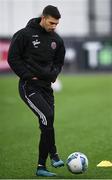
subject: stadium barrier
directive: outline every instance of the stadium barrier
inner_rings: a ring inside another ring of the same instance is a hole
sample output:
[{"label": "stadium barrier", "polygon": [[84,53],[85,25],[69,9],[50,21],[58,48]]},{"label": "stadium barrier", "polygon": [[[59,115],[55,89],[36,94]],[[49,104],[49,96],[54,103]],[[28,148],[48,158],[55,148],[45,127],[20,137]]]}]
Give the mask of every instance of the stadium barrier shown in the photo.
[{"label": "stadium barrier", "polygon": [[8,49],[9,49],[10,42],[10,38],[0,38],[0,72],[6,72],[10,71],[10,68],[7,62]]},{"label": "stadium barrier", "polygon": [[110,37],[94,37],[96,38],[91,37],[81,38],[68,37],[64,38],[66,48],[66,52],[64,70],[67,71],[73,71],[71,72],[78,71],[103,71],[108,71],[112,70],[112,38]]}]

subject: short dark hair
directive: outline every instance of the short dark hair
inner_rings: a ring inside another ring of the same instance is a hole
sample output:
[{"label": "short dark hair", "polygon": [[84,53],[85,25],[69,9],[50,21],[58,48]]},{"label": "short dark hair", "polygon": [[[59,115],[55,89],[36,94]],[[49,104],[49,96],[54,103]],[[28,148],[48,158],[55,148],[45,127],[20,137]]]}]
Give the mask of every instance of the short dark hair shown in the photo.
[{"label": "short dark hair", "polygon": [[42,15],[45,16],[51,16],[57,19],[61,18],[61,15],[57,7],[50,5],[46,6],[43,10]]}]

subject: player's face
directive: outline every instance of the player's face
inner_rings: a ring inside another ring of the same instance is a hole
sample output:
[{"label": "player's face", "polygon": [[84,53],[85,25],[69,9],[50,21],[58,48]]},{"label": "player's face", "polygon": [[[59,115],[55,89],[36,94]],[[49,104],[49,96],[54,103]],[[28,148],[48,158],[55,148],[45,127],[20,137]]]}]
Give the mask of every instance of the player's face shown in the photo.
[{"label": "player's face", "polygon": [[57,24],[58,26],[59,20],[60,19],[56,19],[50,16],[44,17],[43,15],[42,20],[43,23],[42,24],[44,29],[48,32],[50,32],[55,31]]}]

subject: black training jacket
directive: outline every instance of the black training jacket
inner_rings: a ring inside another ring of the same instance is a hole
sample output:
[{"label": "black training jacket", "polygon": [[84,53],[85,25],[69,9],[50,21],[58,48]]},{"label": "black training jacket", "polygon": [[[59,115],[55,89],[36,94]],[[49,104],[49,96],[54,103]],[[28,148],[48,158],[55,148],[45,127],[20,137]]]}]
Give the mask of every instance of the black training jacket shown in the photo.
[{"label": "black training jacket", "polygon": [[33,79],[31,78],[35,76],[37,77],[41,80],[49,82],[54,82],[59,74],[64,63],[65,49],[63,41],[59,35],[57,33],[53,32],[47,32],[39,25],[40,19],[41,18],[34,18],[29,21],[26,27],[22,29],[15,33],[12,39],[8,54],[8,62],[13,71],[22,79],[27,80]]}]

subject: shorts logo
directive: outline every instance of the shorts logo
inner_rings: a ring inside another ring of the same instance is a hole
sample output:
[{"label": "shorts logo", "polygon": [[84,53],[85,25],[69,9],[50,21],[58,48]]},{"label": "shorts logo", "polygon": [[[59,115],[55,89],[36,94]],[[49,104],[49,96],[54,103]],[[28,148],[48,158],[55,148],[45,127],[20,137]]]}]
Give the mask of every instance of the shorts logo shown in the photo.
[{"label": "shorts logo", "polygon": [[54,49],[56,49],[57,45],[56,46],[56,42],[52,42],[51,44],[51,48]]}]

